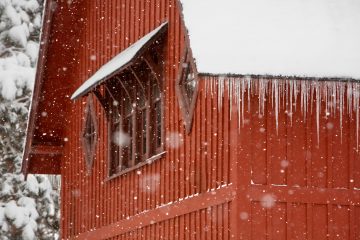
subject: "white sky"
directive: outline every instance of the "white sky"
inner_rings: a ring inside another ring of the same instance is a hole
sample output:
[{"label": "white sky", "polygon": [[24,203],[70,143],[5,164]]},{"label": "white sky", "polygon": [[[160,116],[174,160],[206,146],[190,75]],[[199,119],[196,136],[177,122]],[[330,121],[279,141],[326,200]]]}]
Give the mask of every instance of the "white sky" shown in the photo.
[{"label": "white sky", "polygon": [[180,0],[183,4],[183,12],[190,37],[190,42],[199,72],[216,73],[259,74],[320,77],[348,77],[360,79],[360,0]]}]

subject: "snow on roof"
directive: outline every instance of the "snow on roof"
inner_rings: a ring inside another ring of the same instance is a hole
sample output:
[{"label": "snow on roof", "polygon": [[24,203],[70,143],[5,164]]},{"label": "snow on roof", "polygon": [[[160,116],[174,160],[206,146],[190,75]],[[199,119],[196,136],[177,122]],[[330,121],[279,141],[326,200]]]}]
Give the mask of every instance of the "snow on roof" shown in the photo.
[{"label": "snow on roof", "polygon": [[354,0],[203,0],[179,0],[182,4],[185,23],[189,33],[191,46],[197,66],[199,72],[218,74],[232,73],[237,74],[260,74],[295,76],[360,78],[360,0]]},{"label": "snow on roof", "polygon": [[147,45],[147,43],[150,43],[152,39],[158,35],[159,32],[160,34],[167,24],[167,22],[165,22],[143,37],[126,49],[112,59],[101,67],[98,71],[82,84],[73,94],[70,98],[73,100],[88,93],[94,87],[113,75],[115,73],[119,72],[125,68],[126,68],[129,63],[137,58],[139,54]]}]

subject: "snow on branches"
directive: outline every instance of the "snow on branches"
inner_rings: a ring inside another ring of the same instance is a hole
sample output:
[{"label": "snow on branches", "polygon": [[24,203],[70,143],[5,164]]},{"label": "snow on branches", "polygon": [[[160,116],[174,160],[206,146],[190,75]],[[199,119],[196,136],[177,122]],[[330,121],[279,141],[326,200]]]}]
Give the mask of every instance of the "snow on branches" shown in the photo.
[{"label": "snow on branches", "polygon": [[6,100],[12,100],[22,95],[24,89],[30,90],[32,89],[35,72],[34,67],[37,60],[37,54],[39,47],[37,43],[41,25],[41,7],[37,0],[0,0],[0,83],[1,97]]},{"label": "snow on branches", "polygon": [[59,226],[59,197],[58,192],[54,191],[48,177],[31,175],[25,180],[23,175],[19,174],[29,106],[35,75],[35,69],[39,48],[39,39],[42,16],[42,0],[0,0],[0,240],[15,239],[31,240],[36,239],[57,239]]}]

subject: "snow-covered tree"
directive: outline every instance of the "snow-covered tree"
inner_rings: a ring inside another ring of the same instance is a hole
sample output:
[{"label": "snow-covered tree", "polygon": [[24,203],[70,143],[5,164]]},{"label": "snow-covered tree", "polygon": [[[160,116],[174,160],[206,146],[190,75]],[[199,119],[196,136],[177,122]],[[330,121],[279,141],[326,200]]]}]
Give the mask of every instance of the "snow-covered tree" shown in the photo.
[{"label": "snow-covered tree", "polygon": [[42,16],[43,0],[0,0],[0,240],[12,239],[23,239],[27,240],[38,239],[57,239],[59,227],[59,197],[58,192],[53,190],[48,177],[29,175],[26,181],[20,172],[21,160],[31,93],[33,87],[39,44],[39,38]]}]

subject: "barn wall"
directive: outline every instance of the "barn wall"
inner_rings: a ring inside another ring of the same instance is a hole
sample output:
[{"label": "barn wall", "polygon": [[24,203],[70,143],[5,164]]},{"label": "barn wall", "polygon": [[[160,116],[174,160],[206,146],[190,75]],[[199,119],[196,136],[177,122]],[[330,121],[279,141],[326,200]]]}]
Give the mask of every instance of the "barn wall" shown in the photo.
[{"label": "barn wall", "polygon": [[182,239],[186,240],[197,239],[212,239],[221,240],[230,239],[229,224],[230,219],[228,214],[223,212],[229,210],[229,203],[220,205],[211,207],[212,208],[202,209],[188,214],[173,218],[173,219],[148,226],[122,235],[107,239],[107,240],[138,239],[150,240],[169,239]]},{"label": "barn wall", "polygon": [[[75,101],[72,107],[67,130],[64,156],[62,160],[62,219],[61,226],[63,238],[94,239],[160,239],[180,239],[197,238],[228,239],[232,238],[255,239],[301,239],[304,233],[308,239],[320,239],[326,235],[336,239],[356,239],[360,234],[359,192],[355,188],[360,188],[360,164],[354,136],[355,119],[344,117],[342,141],[337,126],[338,118],[321,118],[320,145],[315,144],[316,132],[314,115],[308,115],[305,122],[300,111],[296,111],[291,125],[284,111],[280,112],[278,132],[274,129],[275,119],[270,96],[267,101],[266,114],[258,118],[258,95],[251,95],[251,110],[244,112],[245,123],[239,131],[239,115],[234,102],[230,102],[227,94],[220,95],[223,99],[219,101],[219,91],[208,83],[217,80],[210,77],[203,77],[200,83],[192,131],[189,135],[185,134],[180,110],[174,87],[184,46],[184,34],[175,2],[171,0],[140,1],[108,0],[106,6],[102,0],[82,1],[81,14],[84,29],[79,29],[79,47],[74,54],[79,62],[79,68],[73,68],[73,87],[69,95],[107,61],[153,29],[166,19],[170,22],[168,31],[166,51],[165,107],[165,134],[168,139],[177,138],[181,143],[179,148],[167,143],[163,157],[137,170],[107,181],[108,163],[106,117],[98,102],[94,99],[100,129],[93,169],[89,175],[86,170],[81,135],[84,126],[85,98]],[[333,121],[333,129],[328,129],[329,121]],[[280,167],[284,159],[288,167]],[[272,199],[276,200],[272,206]]]},{"label": "barn wall", "polygon": [[[130,234],[145,221],[131,216],[143,214],[143,219],[150,219],[148,230],[158,225],[172,226],[178,221],[184,232],[193,223],[189,216],[200,215],[207,209],[215,209],[210,213],[217,216],[212,222],[212,228],[223,228],[224,222],[222,215],[231,215],[229,203],[233,198],[234,190],[228,185],[231,181],[229,147],[223,145],[230,142],[229,128],[227,112],[222,116],[218,116],[216,109],[206,103],[205,96],[200,94],[197,115],[194,121],[194,129],[190,135],[186,135],[175,91],[175,82],[178,74],[177,70],[184,47],[184,35],[175,3],[167,0],[145,1],[109,0],[106,5],[100,0],[83,2],[83,18],[85,29],[81,30],[80,42],[81,48],[77,48],[80,66],[75,70],[78,77],[74,79],[74,86],[78,87],[102,65],[114,56],[167,19],[169,23],[166,62],[165,97],[165,135],[170,141],[165,147],[165,155],[151,164],[111,180],[107,180],[108,162],[106,120],[105,115],[98,101],[94,98],[98,124],[100,129],[93,169],[91,174],[87,174],[81,140],[81,135],[84,124],[84,117],[86,98],[76,101],[72,106],[70,121],[66,135],[67,140],[62,165],[62,221],[61,226],[63,239],[77,236],[81,239],[99,239],[107,235],[116,236],[112,229]],[[183,210],[159,209],[159,206],[175,206]],[[208,128],[203,123],[204,113],[209,114]],[[171,147],[174,138],[181,143],[179,147]],[[162,221],[155,224],[157,217],[160,213]],[[197,226],[203,232],[207,231],[202,228],[206,223]],[[210,221],[207,214],[206,221]],[[119,222],[123,223],[119,229]],[[199,205],[200,200],[203,204]]]},{"label": "barn wall", "polygon": [[[222,79],[211,77],[204,77],[202,81],[206,82],[207,95],[218,101],[219,116],[229,105],[229,95],[232,96],[232,111],[238,115],[230,120],[231,129],[237,129],[230,134],[235,134],[236,154],[232,155],[230,161],[236,161],[237,169],[237,213],[238,239],[360,239],[359,227],[360,217],[359,213],[360,203],[360,155],[358,150],[357,115],[355,111],[350,114],[344,109],[343,113],[342,124],[340,124],[340,109],[336,108],[336,112],[326,114],[326,101],[320,101],[319,123],[317,119],[316,108],[317,101],[315,92],[309,97],[307,113],[301,111],[301,89],[298,89],[297,101],[293,98],[293,112],[291,116],[285,94],[276,97],[273,81],[278,81],[286,85],[290,80],[266,79],[265,88],[260,88],[259,79],[252,76],[252,87],[238,84],[245,77]],[[264,106],[264,111],[259,107],[260,91],[267,90]],[[325,94],[328,86],[322,82],[321,92]],[[279,97],[279,109],[275,110],[275,100]],[[343,105],[347,106],[347,96]],[[278,121],[276,121],[276,112],[278,112]]]}]

